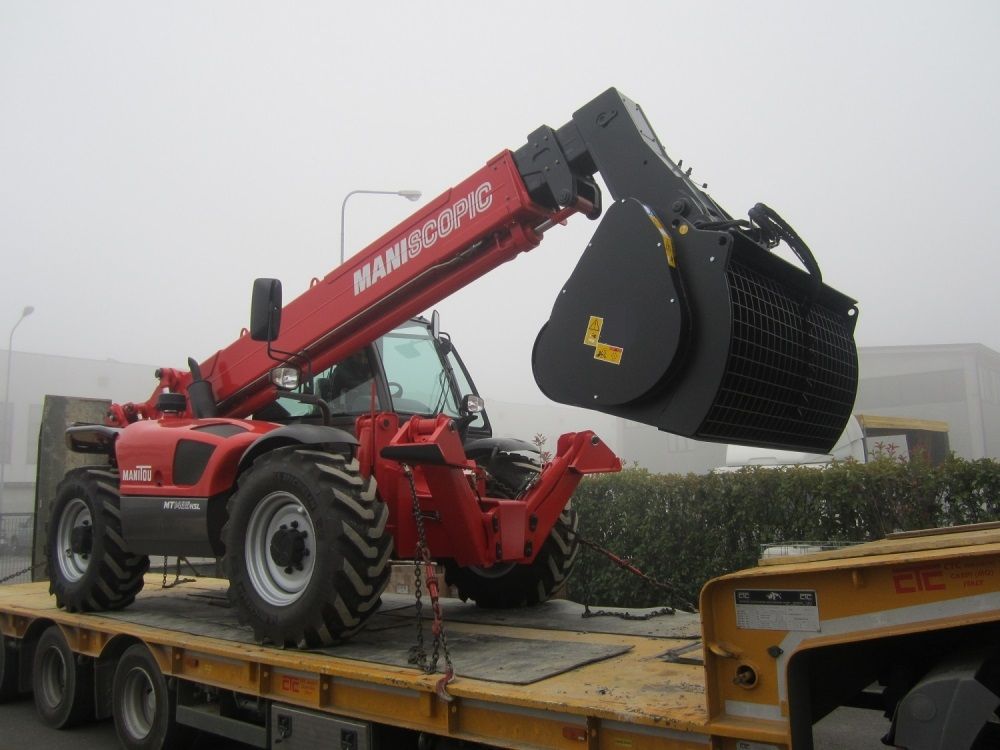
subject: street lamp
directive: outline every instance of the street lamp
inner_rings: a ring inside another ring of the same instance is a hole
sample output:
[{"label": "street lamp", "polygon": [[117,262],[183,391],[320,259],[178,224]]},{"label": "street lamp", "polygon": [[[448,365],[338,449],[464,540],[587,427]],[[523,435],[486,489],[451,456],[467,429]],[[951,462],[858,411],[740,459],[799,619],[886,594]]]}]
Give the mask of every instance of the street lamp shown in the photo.
[{"label": "street lamp", "polygon": [[34,307],[30,305],[24,307],[20,316],[10,331],[8,342],[8,349],[5,388],[3,401],[4,409],[3,436],[8,455],[0,457],[0,515],[2,515],[3,501],[5,490],[5,467],[12,454],[11,438],[12,432],[12,410],[9,403],[9,398],[13,355],[12,344],[14,332],[23,320],[34,312]]},{"label": "street lamp", "polygon": [[361,189],[348,192],[343,201],[341,211],[340,244],[340,263],[343,264],[345,257],[345,245],[344,236],[345,214],[347,201],[352,195],[361,194],[396,195],[401,196],[411,201],[417,201],[422,195],[421,191],[417,190],[399,190],[395,191],[381,190],[366,190]]}]

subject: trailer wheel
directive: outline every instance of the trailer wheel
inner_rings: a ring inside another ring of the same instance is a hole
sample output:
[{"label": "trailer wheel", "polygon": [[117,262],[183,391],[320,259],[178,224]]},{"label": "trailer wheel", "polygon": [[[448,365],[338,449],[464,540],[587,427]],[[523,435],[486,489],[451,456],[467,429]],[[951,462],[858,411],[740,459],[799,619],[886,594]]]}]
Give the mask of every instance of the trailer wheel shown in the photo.
[{"label": "trailer wheel", "polygon": [[15,699],[20,696],[18,681],[19,674],[17,654],[12,647],[14,641],[0,632],[0,703],[6,702]]},{"label": "trailer wheel", "polygon": [[377,498],[374,478],[363,479],[356,459],[302,447],[288,447],[265,453],[239,480],[238,489],[228,503],[228,519],[222,533],[226,551],[223,565],[230,583],[229,596],[242,622],[252,626],[256,640],[298,647],[326,646],[355,633],[378,608],[382,592],[389,581],[392,538],[385,530],[389,509]]},{"label": "trailer wheel", "polygon": [[175,722],[176,695],[169,687],[154,657],[143,644],[135,644],[127,649],[120,658],[114,672],[112,696],[115,727],[121,746],[127,750],[157,750],[183,747],[194,738],[197,730]]},{"label": "trailer wheel", "polygon": [[92,660],[84,658],[77,659],[58,626],[52,625],[43,632],[35,646],[32,674],[32,684],[36,711],[44,724],[57,729],[68,728],[94,716],[94,700],[93,669]]},{"label": "trailer wheel", "polygon": [[122,533],[117,472],[105,467],[91,467],[69,471],[59,486],[51,509],[46,550],[51,593],[55,595],[57,605],[72,612],[117,610],[129,605],[143,586],[143,576],[150,566],[148,557],[131,554],[127,549]]},{"label": "trailer wheel", "polygon": [[[575,510],[568,506],[562,512],[534,561],[528,565],[502,564],[490,568],[462,567],[451,561],[445,561],[446,582],[457,587],[461,600],[474,600],[478,606],[485,608],[514,608],[538,604],[549,599],[565,585],[576,563],[580,549],[578,534],[579,519]],[[485,467],[488,473],[487,494],[493,497],[513,498],[517,496],[540,471],[540,467],[533,460],[520,456],[502,453],[491,457]]]}]

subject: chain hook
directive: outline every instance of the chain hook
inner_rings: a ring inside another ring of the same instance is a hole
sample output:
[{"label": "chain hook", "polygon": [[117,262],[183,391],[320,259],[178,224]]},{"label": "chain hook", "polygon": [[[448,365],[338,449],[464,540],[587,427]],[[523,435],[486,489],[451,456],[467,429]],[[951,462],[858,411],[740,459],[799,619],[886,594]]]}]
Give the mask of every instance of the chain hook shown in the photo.
[{"label": "chain hook", "polygon": [[[412,510],[418,538],[414,564],[416,624],[417,631],[416,644],[411,648],[409,662],[417,665],[427,674],[435,672],[442,651],[445,659],[445,674],[436,684],[435,690],[442,700],[450,702],[454,699],[446,690],[446,685],[453,681],[455,675],[446,636],[439,596],[440,595],[436,572],[430,553],[412,469],[408,464],[402,463],[402,469],[409,482],[412,499]],[[433,616],[431,631],[434,636],[432,654],[428,657],[424,646],[422,612],[422,586],[426,586]]]}]

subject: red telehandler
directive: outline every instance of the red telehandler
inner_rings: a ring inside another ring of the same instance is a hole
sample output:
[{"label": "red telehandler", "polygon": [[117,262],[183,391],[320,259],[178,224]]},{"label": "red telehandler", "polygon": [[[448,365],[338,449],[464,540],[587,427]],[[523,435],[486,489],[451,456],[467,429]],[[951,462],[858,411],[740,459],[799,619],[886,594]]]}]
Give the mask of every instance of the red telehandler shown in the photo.
[{"label": "red telehandler", "polygon": [[[602,215],[598,172],[613,200],[537,338],[532,363],[537,384],[548,397],[699,439],[825,452],[834,444],[851,412],[857,383],[854,300],[824,284],[811,251],[774,211],[758,203],[745,219],[733,219],[669,159],[638,106],[611,88],[558,129],[542,126],[516,151],[505,150],[283,307],[277,279],[255,281],[249,330],[203,362],[157,371],[158,385],[148,402],[112,405],[104,425],[73,425],[66,433],[72,450],[107,455],[108,464],[69,471],[52,503],[47,550],[51,587],[59,606],[78,612],[127,607],[142,586],[150,554],[221,556],[232,603],[259,640],[298,647],[328,644],[356,632],[375,611],[389,575],[389,557],[438,559],[462,596],[488,607],[518,606],[543,601],[564,583],[578,554],[577,519],[568,502],[583,474],[618,470],[621,462],[592,431],[562,435],[553,458],[543,465],[530,442],[492,437],[481,401],[451,341],[433,320],[413,317],[490,270],[539,244],[546,231],[580,212],[592,220]],[[782,240],[796,253],[803,268],[780,259],[771,251]]]}]

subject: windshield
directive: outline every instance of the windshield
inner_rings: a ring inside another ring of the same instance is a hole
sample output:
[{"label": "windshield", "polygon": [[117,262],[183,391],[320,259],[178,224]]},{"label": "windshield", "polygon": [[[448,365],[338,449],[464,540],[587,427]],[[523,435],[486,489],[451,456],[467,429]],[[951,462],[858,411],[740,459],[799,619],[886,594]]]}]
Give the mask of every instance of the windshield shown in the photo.
[{"label": "windshield", "polygon": [[381,358],[394,411],[406,413],[459,415],[459,405],[441,361],[435,343],[426,326],[416,321],[411,321],[384,336],[378,343]]}]

